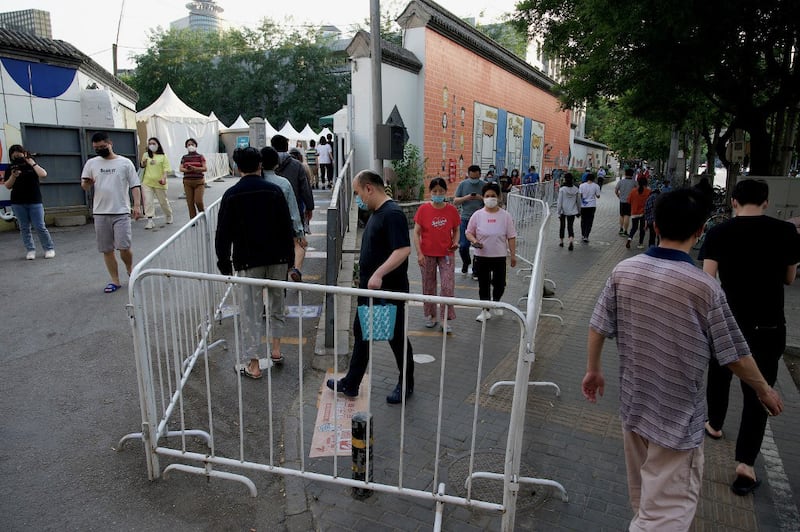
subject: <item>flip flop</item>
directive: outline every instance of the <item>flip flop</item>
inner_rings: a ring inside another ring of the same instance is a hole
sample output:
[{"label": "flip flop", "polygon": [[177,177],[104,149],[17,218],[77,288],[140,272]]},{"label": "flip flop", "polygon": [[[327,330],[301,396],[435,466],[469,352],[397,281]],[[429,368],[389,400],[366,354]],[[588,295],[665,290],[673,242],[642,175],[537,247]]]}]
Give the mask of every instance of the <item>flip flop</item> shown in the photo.
[{"label": "flip flop", "polygon": [[709,429],[710,425],[706,422],[704,429],[706,436],[714,440],[718,440],[722,439],[723,435],[722,431],[718,431],[720,432],[719,436],[712,433]]},{"label": "flip flop", "polygon": [[284,357],[281,353],[280,356],[277,358],[270,357],[271,362],[275,365],[282,365],[284,362]]},{"label": "flip flop", "polygon": [[761,485],[761,481],[742,475],[737,475],[736,480],[731,484],[731,489],[737,496],[745,496],[751,493]]},{"label": "flip flop", "polygon": [[260,379],[263,377],[263,372],[258,374],[254,374],[250,372],[249,367],[245,365],[244,367],[240,368],[239,372],[240,374],[241,375],[255,380]]},{"label": "flip flop", "polygon": [[116,291],[121,288],[121,285],[117,285],[113,283],[109,283],[104,289],[104,293],[112,293]]}]

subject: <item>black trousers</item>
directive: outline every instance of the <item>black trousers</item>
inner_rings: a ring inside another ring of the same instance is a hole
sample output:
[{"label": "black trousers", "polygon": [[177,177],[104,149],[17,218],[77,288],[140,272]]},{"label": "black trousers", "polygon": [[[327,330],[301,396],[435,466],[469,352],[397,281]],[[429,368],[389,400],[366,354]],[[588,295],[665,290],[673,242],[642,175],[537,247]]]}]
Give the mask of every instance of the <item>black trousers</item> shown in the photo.
[{"label": "black trousers", "polygon": [[642,216],[638,217],[632,218],[632,227],[629,234],[629,240],[633,240],[637,232],[639,232],[639,244],[641,245],[644,239],[645,225],[645,218]]},{"label": "black trousers", "polygon": [[499,301],[503,295],[506,285],[506,257],[481,257],[475,256],[474,261],[478,266],[477,272],[479,287],[479,300],[488,300]]},{"label": "black trousers", "polygon": [[[407,339],[404,328],[405,320],[405,305],[401,302],[397,302],[397,311],[393,337],[389,342],[400,373],[398,384],[402,384],[403,360],[403,348],[407,346],[406,358],[407,370],[407,388],[411,390],[414,386],[414,369],[413,352],[411,344]],[[369,362],[369,341],[363,339],[363,334],[359,318],[357,313],[353,323],[354,345],[348,372],[342,380],[346,388],[357,391],[365,373]],[[358,302],[360,304],[368,304],[367,300]],[[387,300],[387,303],[394,303]]]},{"label": "black trousers", "polygon": [[[753,466],[760,450],[768,415],[753,389],[742,381],[743,406],[735,454],[736,461]],[[786,329],[785,325],[771,328],[741,328],[758,368],[770,386],[774,385],[777,378],[779,362],[785,347]],[[729,389],[732,373],[727,367],[720,366],[712,357],[709,368],[707,391],[708,421],[712,428],[719,431],[723,426],[727,411],[729,399]]]},{"label": "black trousers", "polygon": [[649,247],[653,247],[656,243],[657,235],[656,235],[654,223],[647,223],[647,228],[649,232],[648,248]]},{"label": "black trousers", "polygon": [[574,225],[575,215],[567,215],[561,214],[559,217],[560,226],[559,224],[559,236],[562,240],[564,238],[565,230],[565,224],[567,231],[569,238],[574,238]]},{"label": "black trousers", "polygon": [[581,210],[581,234],[583,238],[588,239],[591,232],[595,215],[596,207],[582,207]]}]

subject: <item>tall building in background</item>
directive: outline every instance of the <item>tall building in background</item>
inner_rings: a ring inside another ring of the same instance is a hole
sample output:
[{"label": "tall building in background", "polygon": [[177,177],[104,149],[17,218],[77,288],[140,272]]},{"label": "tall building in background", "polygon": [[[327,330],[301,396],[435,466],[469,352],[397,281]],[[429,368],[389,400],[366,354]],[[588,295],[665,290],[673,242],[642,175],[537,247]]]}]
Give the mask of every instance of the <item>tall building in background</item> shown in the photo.
[{"label": "tall building in background", "polygon": [[170,24],[171,28],[182,29],[187,29],[202,31],[212,31],[217,32],[222,30],[224,25],[220,15],[225,10],[214,2],[214,0],[196,0],[186,4],[186,7],[189,11],[189,16],[175,21]]},{"label": "tall building in background", "polygon": [[25,10],[13,11],[0,13],[0,27],[30,34],[43,38],[52,39],[52,31],[50,17],[50,12],[36,9],[27,9]]}]

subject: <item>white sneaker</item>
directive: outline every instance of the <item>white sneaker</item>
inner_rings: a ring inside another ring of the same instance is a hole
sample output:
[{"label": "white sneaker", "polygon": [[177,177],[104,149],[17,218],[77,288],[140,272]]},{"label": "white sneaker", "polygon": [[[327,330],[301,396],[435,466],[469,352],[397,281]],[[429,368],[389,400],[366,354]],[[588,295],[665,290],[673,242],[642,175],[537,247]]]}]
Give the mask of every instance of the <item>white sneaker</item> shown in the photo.
[{"label": "white sneaker", "polygon": [[148,218],[145,227],[146,230],[153,229],[154,227],[154,223],[152,218]]},{"label": "white sneaker", "polygon": [[637,247],[637,249],[642,249],[645,247],[641,244],[638,244]]},{"label": "white sneaker", "polygon": [[483,309],[479,315],[474,319],[479,322],[484,322],[490,319],[491,319],[492,315],[487,309]]},{"label": "white sneaker", "polygon": [[26,260],[34,260],[36,256],[36,252],[34,251],[28,251],[26,255]]},{"label": "white sneaker", "polygon": [[45,259],[51,259],[55,257],[55,251],[51,249],[52,250],[46,250],[44,256]]},{"label": "white sneaker", "polygon": [[504,315],[504,313],[503,309],[499,308],[493,309],[493,315],[499,317]]},{"label": "white sneaker", "polygon": [[426,316],[425,318],[425,322],[424,324],[426,328],[434,328],[437,324],[436,320],[432,317]]},{"label": "white sneaker", "polygon": [[172,224],[173,222],[173,217],[174,216],[170,215],[166,217],[166,224]]},{"label": "white sneaker", "polygon": [[445,334],[452,335],[453,333],[452,327],[446,324],[442,324],[440,327],[440,331]]}]

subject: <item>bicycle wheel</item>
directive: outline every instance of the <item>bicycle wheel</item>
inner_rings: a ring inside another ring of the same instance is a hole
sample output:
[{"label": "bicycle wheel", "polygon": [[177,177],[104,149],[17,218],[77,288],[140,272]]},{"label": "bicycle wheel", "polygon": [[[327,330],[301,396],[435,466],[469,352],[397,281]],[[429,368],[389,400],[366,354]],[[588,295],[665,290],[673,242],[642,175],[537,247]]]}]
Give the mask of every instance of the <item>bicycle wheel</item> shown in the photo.
[{"label": "bicycle wheel", "polygon": [[713,215],[707,219],[704,225],[703,231],[700,236],[698,240],[692,248],[699,251],[702,247],[707,233],[714,227],[730,219],[730,215],[725,213],[718,213]]}]

